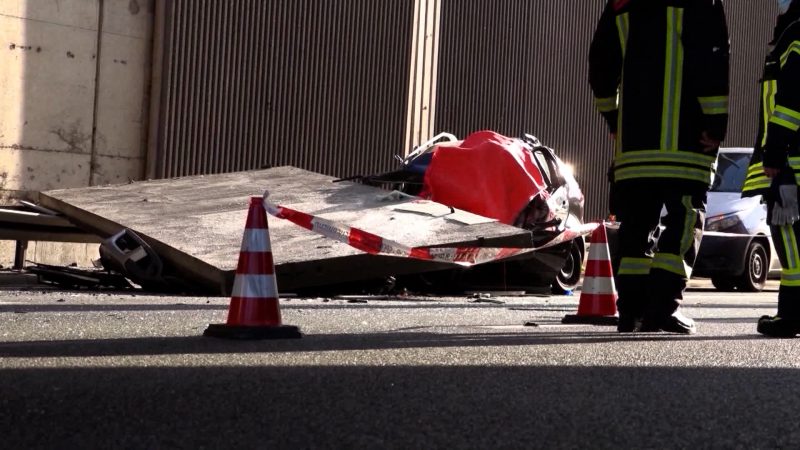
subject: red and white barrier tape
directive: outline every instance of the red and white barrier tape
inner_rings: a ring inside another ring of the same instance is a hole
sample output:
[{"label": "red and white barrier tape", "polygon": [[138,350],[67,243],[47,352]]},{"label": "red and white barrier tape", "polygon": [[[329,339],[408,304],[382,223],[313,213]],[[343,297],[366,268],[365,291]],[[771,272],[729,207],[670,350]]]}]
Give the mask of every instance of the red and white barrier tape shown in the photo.
[{"label": "red and white barrier tape", "polygon": [[577,228],[567,229],[543,245],[536,247],[513,248],[473,247],[410,247],[365,231],[295,210],[270,203],[265,192],[264,207],[270,215],[287,220],[301,227],[350,246],[370,254],[403,257],[436,262],[449,263],[467,267],[494,261],[551,247],[590,233],[599,225],[595,223],[584,224]]}]

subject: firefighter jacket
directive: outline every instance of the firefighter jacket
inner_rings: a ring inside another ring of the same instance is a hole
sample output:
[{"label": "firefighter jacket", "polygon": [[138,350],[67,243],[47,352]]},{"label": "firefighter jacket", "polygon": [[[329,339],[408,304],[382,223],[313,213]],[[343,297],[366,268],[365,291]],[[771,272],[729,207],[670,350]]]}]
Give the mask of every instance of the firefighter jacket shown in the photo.
[{"label": "firefighter jacket", "polygon": [[800,128],[800,21],[796,21],[787,27],[777,40],[773,49],[766,58],[761,85],[761,96],[759,129],[753,155],[743,189],[743,196],[750,196],[768,193],[771,181],[763,172],[764,165],[771,168],[784,168],[787,164],[793,170],[795,179],[800,181],[800,138],[797,133]]},{"label": "firefighter jacket", "polygon": [[590,83],[595,99],[595,105],[607,122],[611,132],[616,134],[616,150],[613,169],[613,181],[652,179],[665,179],[694,188],[708,189],[716,157],[716,149],[705,152],[701,140],[704,133],[718,141],[724,140],[728,121],[729,45],[724,8],[721,0],[609,0],[597,26],[590,49]]}]

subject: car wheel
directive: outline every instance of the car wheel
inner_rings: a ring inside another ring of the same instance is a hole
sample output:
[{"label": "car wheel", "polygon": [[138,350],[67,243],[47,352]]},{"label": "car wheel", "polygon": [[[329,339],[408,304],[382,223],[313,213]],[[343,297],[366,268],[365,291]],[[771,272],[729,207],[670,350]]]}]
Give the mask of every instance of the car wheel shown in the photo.
[{"label": "car wheel", "polygon": [[711,281],[713,285],[717,290],[727,292],[734,291],[736,287],[737,281],[734,277],[712,277]]},{"label": "car wheel", "polygon": [[742,291],[749,292],[758,292],[764,289],[769,267],[769,262],[767,252],[763,244],[755,241],[749,245],[745,262],[745,270],[741,277],[737,280],[737,288]]},{"label": "car wheel", "polygon": [[583,258],[583,249],[579,240],[573,240],[566,259],[560,271],[558,272],[555,280],[551,286],[551,293],[558,295],[563,295],[572,291],[577,287],[580,280]]}]

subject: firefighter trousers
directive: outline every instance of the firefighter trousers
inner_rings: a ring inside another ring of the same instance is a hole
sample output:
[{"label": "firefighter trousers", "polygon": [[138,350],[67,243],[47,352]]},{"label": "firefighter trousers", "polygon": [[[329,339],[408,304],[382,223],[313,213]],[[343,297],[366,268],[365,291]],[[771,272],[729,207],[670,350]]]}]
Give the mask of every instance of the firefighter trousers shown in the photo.
[{"label": "firefighter trousers", "polygon": [[[800,236],[800,222],[796,222],[792,225],[778,226],[771,226],[771,238],[782,267],[778,298],[778,310],[777,315],[782,318],[800,319],[800,255],[797,236]],[[768,220],[771,221],[772,209],[772,203],[768,203]]]},{"label": "firefighter trousers", "polygon": [[[640,317],[647,315],[660,318],[671,315],[679,306],[696,257],[702,235],[705,218],[706,189],[680,190],[666,181],[618,182],[613,190],[616,216],[621,223],[618,233],[618,262],[615,266],[615,281],[618,292],[618,309],[620,313]],[[663,208],[667,213],[662,217]]]}]

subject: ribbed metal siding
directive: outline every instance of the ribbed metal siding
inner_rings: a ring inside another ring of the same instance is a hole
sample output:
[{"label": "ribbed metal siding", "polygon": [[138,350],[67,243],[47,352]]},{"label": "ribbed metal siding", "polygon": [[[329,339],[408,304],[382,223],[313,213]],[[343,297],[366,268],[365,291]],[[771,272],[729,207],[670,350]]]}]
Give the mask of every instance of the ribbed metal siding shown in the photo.
[{"label": "ribbed metal siding", "polygon": [[[573,165],[586,197],[586,220],[594,220],[606,217],[608,188],[606,173],[613,154],[612,143],[607,137],[607,130],[594,108],[588,81],[588,50],[595,27],[606,0],[531,1],[527,0],[466,0],[443,2],[435,132],[449,131],[461,136],[480,129],[492,129],[511,136],[519,136],[526,131],[538,136],[544,144],[554,148],[560,157]],[[759,2],[726,1],[733,50],[732,71],[731,127],[726,146],[752,146],[756,124],[757,90],[755,86],[766,43],[775,14]]]},{"label": "ribbed metal siding", "polygon": [[771,40],[777,14],[777,7],[774,1],[764,1],[730,0],[725,3],[731,44],[731,113],[727,139],[724,145],[731,147],[752,147],[756,140],[760,91],[759,80],[762,74],[764,60],[768,50],[768,44]]},{"label": "ribbed metal siding", "polygon": [[374,173],[394,167],[393,155],[402,154],[405,135],[410,48],[414,7],[413,0],[185,0],[165,0],[162,67],[155,147],[148,172],[154,178],[235,171],[286,164],[336,176]]}]

